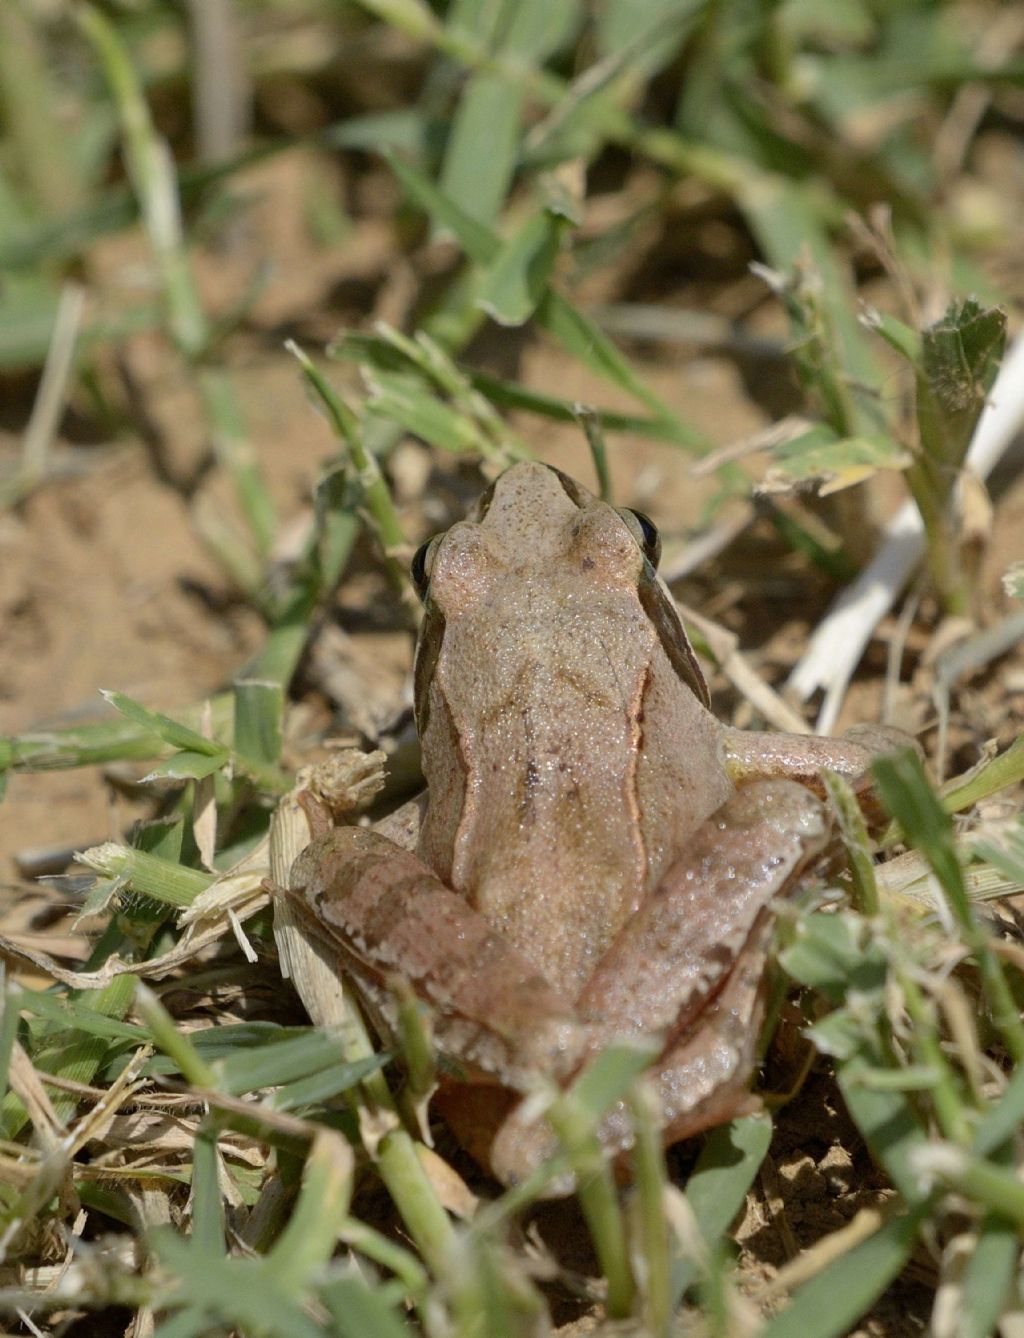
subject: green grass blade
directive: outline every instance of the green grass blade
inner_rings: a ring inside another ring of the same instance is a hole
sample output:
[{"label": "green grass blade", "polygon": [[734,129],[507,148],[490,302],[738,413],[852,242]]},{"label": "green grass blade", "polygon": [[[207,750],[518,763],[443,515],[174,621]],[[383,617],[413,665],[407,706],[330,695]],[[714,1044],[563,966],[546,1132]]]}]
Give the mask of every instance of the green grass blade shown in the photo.
[{"label": "green grass blade", "polygon": [[1017,1276],[1020,1245],[1018,1229],[1015,1224],[990,1212],[981,1223],[974,1251],[963,1273],[961,1312],[958,1330],[959,1338],[988,1338],[995,1330],[1000,1313],[1010,1300],[1014,1282]]},{"label": "green grass blade", "polygon": [[223,745],[158,712],[150,710],[131,698],[117,691],[101,690],[101,694],[107,702],[123,715],[147,731],[156,734],[162,741],[175,748],[212,757],[224,754]]},{"label": "green grass blade", "polygon": [[437,1275],[444,1275],[455,1245],[454,1229],[432,1186],[420,1160],[415,1141],[402,1129],[385,1135],[378,1149],[378,1167],[406,1227],[431,1270]]},{"label": "green grass blade", "polygon": [[991,1103],[976,1127],[972,1146],[975,1152],[983,1156],[990,1155],[1019,1132],[1024,1125],[1024,1065],[1018,1065],[997,1101]]},{"label": "green grass blade", "polygon": [[[696,451],[708,450],[711,444],[703,435],[685,425],[659,397],[645,385],[626,359],[599,328],[552,289],[547,287],[536,308],[536,320],[570,353],[582,363],[631,394],[658,416],[671,423],[679,443]],[[437,221],[450,228],[469,257],[478,264],[486,266],[496,259],[502,243],[491,231],[467,215],[443,192],[438,190],[419,170],[389,154],[387,160],[409,195]]]},{"label": "green grass blade", "polygon": [[195,898],[214,881],[214,875],[176,863],[139,849],[108,843],[103,846],[92,848],[78,855],[77,860],[106,878],[116,879],[123,886],[129,886],[138,893],[164,904],[181,907],[191,905]]},{"label": "green grass blade", "polygon": [[157,138],[138,79],[115,25],[98,10],[84,4],[76,12],[76,17],[100,59],[121,119],[130,174],[140,205],[168,310],[168,320],[175,342],[189,359],[196,356],[204,350],[210,332],[193,282],[185,252],[172,163],[165,145]]},{"label": "green grass blade", "polygon": [[217,1073],[200,1056],[191,1040],[178,1028],[157,997],[149,988],[140,982],[136,988],[136,1007],[152,1033],[155,1044],[169,1057],[188,1082],[199,1088],[217,1090]]},{"label": "green grass blade", "polygon": [[12,990],[10,997],[15,1016],[20,1009],[54,1023],[64,1032],[72,1028],[89,1035],[107,1039],[132,1041],[139,1045],[149,1041],[149,1033],[145,1028],[99,1012],[95,1009],[49,992],[37,991],[20,987]]},{"label": "green grass blade", "polygon": [[276,765],[281,755],[285,706],[285,687],[279,682],[248,678],[236,679],[234,686],[235,711],[234,715],[235,727],[234,748],[239,758],[263,766]]},{"label": "green grass blade", "polygon": [[8,1077],[10,1060],[19,1025],[19,1014],[20,998],[24,991],[10,983],[4,972],[2,1001],[0,1015],[0,1103],[5,1099],[8,1089]]},{"label": "green grass blade", "polygon": [[275,1281],[282,1291],[297,1296],[331,1258],[343,1223],[346,1219],[352,1191],[353,1155],[350,1146],[338,1134],[325,1130],[317,1135],[303,1168],[302,1187],[288,1224],[266,1257],[265,1275]]},{"label": "green grass blade", "polygon": [[987,933],[980,926],[971,907],[949,816],[928,783],[920,760],[914,752],[907,750],[880,759],[871,767],[879,792],[888,812],[901,824],[911,841],[925,856],[939,882],[951,911],[969,947],[977,958],[985,993],[995,1021],[1014,1060],[1019,1063],[1024,1061],[1024,1024],[1005,977],[1001,963],[989,944]]},{"label": "green grass blade", "polygon": [[185,780],[199,780],[211,775],[224,767],[229,760],[230,755],[226,750],[219,754],[212,755],[189,751],[178,752],[159,763],[142,778],[144,783],[158,779]]},{"label": "green grass blade", "polygon": [[282,1086],[273,1096],[270,1103],[276,1111],[299,1111],[328,1102],[339,1095],[349,1092],[389,1062],[390,1054],[385,1051],[361,1060],[346,1062],[337,1062],[316,1072]]},{"label": "green grass blade", "polygon": [[1006,750],[960,777],[953,779],[942,790],[941,801],[946,813],[961,812],[993,794],[1024,779],[1024,733]]},{"label": "green grass blade", "polygon": [[439,225],[451,232],[471,260],[482,266],[490,265],[501,249],[501,241],[489,228],[472,217],[447,194],[432,183],[427,176],[396,154],[385,152],[385,159],[410,198]]},{"label": "green grass blade", "polygon": [[685,448],[702,454],[711,448],[711,441],[696,429],[684,423],[639,377],[625,357],[597,325],[556,292],[549,288],[537,306],[536,319],[564,348],[581,362],[630,394],[657,416],[666,419],[673,427],[673,440]]},{"label": "green grass blade", "polygon": [[209,1119],[204,1122],[193,1142],[192,1188],[191,1202],[192,1210],[192,1222],[190,1246],[196,1253],[214,1257],[225,1256],[225,1233],[224,1201],[220,1186],[219,1156],[216,1124]]},{"label": "green grass blade", "polygon": [[221,1089],[234,1096],[264,1088],[284,1086],[328,1069],[355,1073],[366,1064],[377,1065],[378,1058],[348,1063],[340,1059],[340,1038],[330,1029],[308,1029],[297,1034],[279,1033],[269,1044],[264,1043],[251,1048],[244,1046],[233,1046],[219,1066]]},{"label": "green grass blade", "polygon": [[578,16],[579,0],[519,0],[514,4],[455,8],[449,20],[448,31],[459,41],[500,58],[502,69],[482,68],[471,74],[458,104],[446,146],[440,180],[441,189],[470,216],[488,224],[498,216],[514,175],[519,154],[521,112],[527,89],[526,71],[534,69],[562,42]]}]

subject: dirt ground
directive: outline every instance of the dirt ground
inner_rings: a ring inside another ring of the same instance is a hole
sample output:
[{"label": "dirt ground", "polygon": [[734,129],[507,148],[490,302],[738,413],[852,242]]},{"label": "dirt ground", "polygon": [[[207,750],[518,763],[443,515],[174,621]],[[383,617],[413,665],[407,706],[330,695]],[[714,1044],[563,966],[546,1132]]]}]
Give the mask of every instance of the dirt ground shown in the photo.
[{"label": "dirt ground", "polygon": [[[208,476],[188,498],[174,480],[187,476],[203,450],[199,416],[180,368],[156,336],[139,336],[100,366],[111,387],[130,384],[150,419],[146,434],[102,435],[76,403],[60,444],[71,452],[75,474],[48,483],[0,520],[0,731],[8,734],[103,716],[99,688],[118,689],[163,710],[198,701],[224,685],[262,642],[260,619],[234,596],[221,568],[205,549],[194,522],[196,506],[230,517],[234,506],[222,480]],[[300,522],[319,468],[335,451],[328,428],[310,405],[283,338],[296,337],[313,352],[341,326],[402,319],[414,285],[408,257],[394,253],[385,184],[369,178],[345,244],[321,249],[309,239],[302,200],[321,163],[294,153],[254,170],[239,185],[252,205],[219,248],[201,257],[206,288],[220,310],[230,311],[266,254],[275,256],[275,269],[227,352],[253,439],[283,518]],[[752,1285],[867,1203],[878,1203],[882,1183],[821,1070],[780,1120],[773,1150],[738,1235]],[[829,586],[783,548],[769,527],[758,522],[724,558],[684,582],[677,593],[736,631],[755,668],[778,685],[829,600]],[[60,852],[118,837],[149,805],[124,782],[142,767],[116,767],[113,780],[97,769],[14,776],[0,810],[0,871],[9,908],[25,894],[17,867],[60,866]],[[757,403],[734,362],[685,347],[647,344],[630,349],[645,376],[670,405],[724,446],[767,423],[770,385]],[[371,575],[372,554],[357,554],[356,579],[342,588],[332,623],[342,631],[350,694],[365,688],[378,720],[400,710],[413,646],[408,630],[389,628],[373,603],[381,588]],[[673,448],[622,438],[609,449],[618,500],[651,512],[672,549],[696,525],[712,484],[692,477],[687,456]],[[968,765],[988,737],[1010,743],[1024,720],[1024,651],[1015,653],[962,687],[955,706],[955,769]],[[542,344],[491,331],[476,350],[486,366],[517,374],[527,386],[612,407],[634,407]],[[993,624],[1012,610],[998,586],[1001,572],[1024,553],[1024,479],[1003,484],[984,561],[985,620]],[[432,466],[425,450],[408,443],[397,468],[400,496],[417,539],[446,523],[453,500],[469,498],[476,486],[469,469],[447,461],[434,508],[409,497]],[[589,453],[577,430],[521,419],[517,429],[536,454],[590,481]],[[141,243],[132,237],[105,244],[96,263],[93,303],[128,301]],[[681,278],[669,297],[683,307],[703,302],[752,311],[768,333],[779,323],[741,274],[713,291]],[[922,1296],[907,1282],[861,1331],[873,1335],[917,1332],[928,1311],[929,1261],[921,1261]],[[920,660],[928,634],[918,630],[910,639],[901,723],[927,728],[934,714]],[[886,647],[879,641],[871,649],[845,709],[841,727],[878,711]],[[33,387],[15,386],[1,419],[0,456],[13,458]],[[643,250],[618,273],[618,291],[593,292],[592,299],[641,295],[652,271]],[[50,949],[81,956],[63,921],[53,923],[55,892],[43,896]],[[360,724],[338,699],[327,703],[341,732]],[[715,682],[718,703],[729,714],[739,705],[723,683]],[[442,265],[443,247],[433,247],[415,263]],[[330,365],[338,384],[355,385],[347,367]],[[891,506],[894,487],[879,488],[879,507]]]}]

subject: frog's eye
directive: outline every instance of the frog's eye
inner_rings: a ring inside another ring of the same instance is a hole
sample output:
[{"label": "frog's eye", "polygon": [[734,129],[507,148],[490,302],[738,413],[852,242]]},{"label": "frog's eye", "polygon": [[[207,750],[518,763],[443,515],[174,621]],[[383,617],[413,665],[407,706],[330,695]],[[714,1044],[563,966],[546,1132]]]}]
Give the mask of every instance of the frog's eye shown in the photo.
[{"label": "frog's eye", "polygon": [[436,543],[436,536],[421,545],[417,550],[410,565],[410,574],[420,600],[425,601]]},{"label": "frog's eye", "polygon": [[636,539],[649,562],[656,569],[660,560],[661,552],[661,541],[659,531],[651,519],[643,512],[630,508],[623,508],[618,512]]}]

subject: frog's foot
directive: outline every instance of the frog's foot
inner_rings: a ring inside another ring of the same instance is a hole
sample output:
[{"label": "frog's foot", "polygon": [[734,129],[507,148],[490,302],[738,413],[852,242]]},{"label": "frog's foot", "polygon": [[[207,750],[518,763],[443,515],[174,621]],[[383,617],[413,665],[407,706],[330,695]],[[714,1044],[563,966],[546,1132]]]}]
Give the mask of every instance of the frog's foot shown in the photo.
[{"label": "frog's foot", "polygon": [[[742,1115],[759,1112],[762,1102],[749,1091],[750,1076],[756,1065],[764,1011],[765,981],[762,952],[755,951],[741,960],[714,1001],[708,1005],[697,1028],[669,1047],[645,1078],[657,1104],[666,1147]],[[473,1153],[506,1185],[520,1183],[557,1152],[558,1140],[544,1121],[531,1116],[529,1101],[519,1103],[499,1127],[490,1144]],[[611,1157],[620,1158],[634,1145],[635,1137],[631,1116],[625,1102],[618,1102],[604,1115],[598,1130],[600,1141]],[[554,1179],[547,1188],[544,1197],[561,1197],[575,1191],[575,1180],[570,1172]],[[768,915],[754,933],[766,950],[773,928]],[[628,1177],[628,1165],[620,1161],[617,1169]]]}]

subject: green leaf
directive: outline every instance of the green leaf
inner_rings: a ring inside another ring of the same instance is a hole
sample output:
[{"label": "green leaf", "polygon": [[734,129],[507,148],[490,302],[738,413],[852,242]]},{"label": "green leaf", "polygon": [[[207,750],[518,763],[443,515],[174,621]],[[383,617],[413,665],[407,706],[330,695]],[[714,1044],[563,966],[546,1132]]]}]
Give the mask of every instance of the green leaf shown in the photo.
[{"label": "green leaf", "polygon": [[376,417],[399,424],[403,429],[442,450],[450,452],[465,452],[482,449],[482,440],[478,427],[468,416],[437,398],[423,378],[417,375],[382,374],[374,372],[371,377],[372,389],[366,404],[367,412]]},{"label": "green leaf", "polygon": [[886,343],[908,361],[917,370],[920,364],[922,342],[920,334],[916,330],[886,313],[870,308],[862,318],[865,327],[876,332],[884,339]]},{"label": "green leaf", "polygon": [[907,1095],[898,1091],[880,1089],[870,1083],[871,1072],[889,1068],[878,1044],[865,1039],[860,1057],[840,1063],[837,1078],[846,1106],[875,1158],[882,1164],[893,1183],[908,1203],[921,1200],[922,1192],[917,1176],[910,1169],[913,1151],[927,1146],[927,1136]]},{"label": "green leaf", "polygon": [[[683,38],[706,9],[706,0],[646,0],[642,10],[638,10],[634,0],[606,0],[593,14],[596,42],[600,53],[613,57],[625,48],[630,56],[626,74],[629,80],[649,79],[674,56]],[[642,20],[643,28],[638,33],[638,20]]]},{"label": "green leaf", "polygon": [[[765,1114],[735,1119],[710,1131],[686,1186],[685,1194],[704,1239],[712,1248],[723,1237],[741,1209],[770,1145],[773,1127],[771,1118]],[[696,1262],[690,1257],[676,1255],[672,1261],[671,1289],[677,1305],[698,1274]]]},{"label": "green leaf", "polygon": [[1011,883],[1024,884],[1024,815],[1018,814],[1015,822],[1004,827],[998,834],[998,839],[978,839],[971,843],[971,852],[973,859],[986,862],[997,870]]},{"label": "green leaf", "polygon": [[864,1028],[862,1019],[851,1015],[851,1011],[847,1009],[837,1009],[809,1028],[806,1033],[819,1052],[842,1062],[853,1061],[860,1052],[864,1041]]},{"label": "green leaf", "polygon": [[830,368],[840,386],[845,408],[843,431],[849,435],[871,435],[882,426],[879,405],[869,391],[880,383],[880,372],[875,356],[857,319],[855,298],[849,273],[834,247],[825,224],[821,199],[802,182],[747,169],[735,183],[737,201],[770,264],[778,271],[789,272],[798,264],[806,270],[808,261],[820,277],[820,304],[834,345],[834,368]]},{"label": "green leaf", "polygon": [[311,1029],[294,1034],[278,1032],[271,1040],[250,1048],[243,1045],[233,1046],[218,1067],[224,1090],[234,1096],[265,1088],[282,1086],[329,1069],[336,1074],[348,1078],[350,1086],[361,1079],[364,1070],[371,1071],[380,1066],[379,1056],[373,1056],[368,1060],[350,1064],[342,1061],[342,1040],[335,1031]]},{"label": "green leaf", "polygon": [[961,465],[977,421],[996,376],[1006,345],[1006,314],[997,308],[983,308],[971,297],[962,302],[953,302],[941,319],[925,330],[922,337],[921,374],[919,385],[918,414],[923,450],[948,468],[957,469]]},{"label": "green leaf", "polygon": [[[552,395],[540,393],[515,383],[477,372],[467,371],[471,384],[499,407],[530,412],[558,422],[575,423],[579,418],[579,405]],[[677,420],[647,417],[622,413],[587,405],[604,433],[627,433],[697,448],[698,438],[696,433]]]},{"label": "green leaf", "polygon": [[103,846],[91,848],[76,857],[78,861],[105,877],[117,879],[122,886],[130,885],[135,891],[162,903],[182,907],[190,905],[214,880],[213,875],[149,853],[144,850],[109,843]]},{"label": "green leaf", "polygon": [[1005,1089],[994,1103],[990,1103],[977,1125],[972,1143],[973,1150],[981,1156],[991,1155],[1005,1143],[1015,1137],[1024,1125],[1024,1065],[1017,1065]]},{"label": "green leaf", "polygon": [[568,1093],[576,1110],[596,1125],[602,1115],[616,1102],[624,1098],[632,1086],[646,1070],[656,1056],[657,1047],[649,1044],[611,1046],[601,1052],[573,1084]]},{"label": "green leaf", "polygon": [[524,324],[534,312],[548,284],[569,223],[564,217],[548,209],[543,209],[531,217],[517,235],[502,248],[484,278],[476,299],[478,305],[502,326],[517,326]]},{"label": "green leaf", "polygon": [[500,249],[501,243],[491,230],[476,220],[445,192],[436,187],[424,174],[398,156],[388,152],[384,157],[409,196],[434,220],[452,233],[471,260],[480,265],[489,265]]},{"label": "green leaf", "polygon": [[103,1014],[83,1004],[79,1004],[51,993],[18,988],[11,994],[16,1010],[24,1010],[53,1022],[64,1030],[75,1029],[88,1035],[109,1039],[128,1040],[140,1045],[149,1042],[149,1033],[147,1029]]},{"label": "green leaf", "polygon": [[379,1291],[374,1291],[353,1267],[320,1288],[320,1298],[327,1307],[334,1322],[333,1332],[340,1338],[410,1338],[412,1331],[394,1308],[387,1303]]},{"label": "green leaf", "polygon": [[784,970],[796,981],[821,993],[834,1004],[842,1003],[851,987],[862,994],[879,993],[885,986],[887,963],[882,950],[870,942],[868,928],[863,918],[850,912],[829,913],[818,912],[801,917],[794,925],[792,939],[777,955]]},{"label": "green leaf", "polygon": [[321,1327],[307,1317],[301,1304],[281,1295],[273,1277],[267,1273],[263,1260],[230,1258],[196,1249],[169,1228],[158,1228],[149,1235],[152,1246],[163,1265],[179,1278],[179,1298],[190,1312],[200,1309],[208,1316],[205,1332],[211,1331],[210,1316],[242,1329],[258,1338],[323,1338]]},{"label": "green leaf", "polygon": [[88,892],[75,919],[75,927],[82,921],[105,912],[112,901],[124,888],[125,880],[117,878],[110,879],[97,878]]},{"label": "green leaf", "polygon": [[306,1077],[298,1079],[278,1089],[269,1102],[275,1110],[286,1111],[298,1110],[327,1102],[357,1085],[387,1064],[392,1057],[387,1050],[350,1062],[337,1062]]},{"label": "green leaf", "polygon": [[494,220],[500,211],[513,175],[518,154],[519,126],[524,89],[522,82],[514,83],[505,76],[484,72],[471,77],[457,107],[441,173],[440,185],[443,192],[472,218],[488,223]]},{"label": "green leaf", "polygon": [[357,513],[357,490],[344,463],[333,463],[325,469],[315,487],[314,500],[317,531],[317,555],[319,566],[321,593],[325,598],[334,592],[343,574],[359,531],[359,519]]},{"label": "green leaf", "polygon": [[793,491],[798,485],[815,482],[819,495],[825,496],[865,481],[881,469],[904,469],[912,462],[912,456],[894,438],[881,434],[842,438],[827,425],[823,423],[770,450],[772,462],[760,489],[769,493]]},{"label": "green leaf", "polygon": [[[574,423],[578,422],[578,403],[529,389],[516,382],[502,380],[460,365],[459,370],[471,387],[484,395],[497,407],[531,412],[558,422]],[[408,370],[408,363],[389,340],[355,331],[345,331],[329,348],[330,355],[365,364],[375,369],[371,375],[374,381],[385,378],[387,373]],[[606,432],[630,433],[687,446],[699,445],[696,433],[677,420],[648,417],[595,408],[594,412],[601,427]]]},{"label": "green leaf", "polygon": [[[644,384],[627,360],[597,326],[549,287],[545,291],[536,308],[536,320],[570,353],[582,363],[625,390],[673,425],[679,443],[697,451],[710,450],[711,442],[696,430],[681,422],[662,400]],[[410,195],[436,220],[450,228],[469,257],[477,264],[489,265],[499,253],[501,243],[494,234],[469,216],[451,199],[414,168],[389,154],[387,160]]]},{"label": "green leaf", "polygon": [[900,823],[910,842],[924,854],[940,883],[960,923],[969,924],[971,915],[951,821],[927,780],[919,757],[910,748],[878,759],[871,767],[880,797],[888,812]]},{"label": "green leaf", "polygon": [[[306,1036],[308,1028],[283,1028],[278,1024],[266,1022],[251,1023],[214,1025],[193,1031],[188,1035],[192,1047],[202,1059],[211,1063],[262,1045],[274,1044],[277,1040],[297,1035]],[[148,1076],[175,1073],[180,1071],[169,1057],[157,1054],[149,1060],[143,1072]],[[120,1071],[118,1065],[111,1065],[104,1075],[110,1080]]]},{"label": "green leaf", "polygon": [[484,222],[494,221],[503,206],[519,157],[521,112],[530,74],[562,43],[579,18],[580,0],[518,0],[511,5],[452,6],[447,29],[459,41],[496,60],[501,68],[481,68],[470,74],[455,112],[441,170],[441,189],[469,215]]},{"label": "green leaf", "polygon": [[964,774],[949,781],[943,788],[941,801],[946,813],[961,812],[993,794],[1024,779],[1024,734],[1021,734],[1004,752],[988,759]]},{"label": "green leaf", "polygon": [[564,348],[582,363],[632,395],[657,415],[671,421],[676,433],[674,440],[688,449],[701,453],[711,449],[712,442],[696,429],[682,422],[655,393],[647,387],[628,361],[597,325],[549,287],[537,308],[536,319]]},{"label": "green leaf", "polygon": [[710,1132],[686,1185],[686,1196],[707,1241],[715,1241],[725,1233],[742,1207],[747,1193],[768,1150],[772,1135],[772,1120],[768,1115],[761,1114],[737,1119]]},{"label": "green leaf", "polygon": [[25,991],[11,984],[6,977],[0,985],[3,993],[0,1002],[0,1101],[6,1096],[8,1088],[9,1070],[10,1060],[19,1025],[19,998]]},{"label": "green leaf", "polygon": [[154,1338],[207,1338],[210,1326],[209,1318],[206,1311],[201,1307],[189,1306],[161,1324],[154,1334]]},{"label": "green leaf", "polygon": [[873,1235],[842,1256],[797,1291],[788,1307],[766,1323],[759,1333],[759,1338],[838,1338],[850,1332],[856,1322],[900,1273],[911,1255],[919,1228],[928,1212],[928,1204],[919,1204],[916,1208],[887,1222]]},{"label": "green leaf", "polygon": [[207,1119],[201,1126],[193,1144],[192,1193],[192,1230],[190,1244],[194,1251],[215,1257],[225,1255],[224,1226],[224,1206],[220,1183],[216,1125]]},{"label": "green leaf", "polygon": [[52,339],[60,297],[42,276],[34,275],[27,279],[19,276],[9,280],[6,275],[0,298],[0,370],[7,372],[39,367],[44,361]]}]

